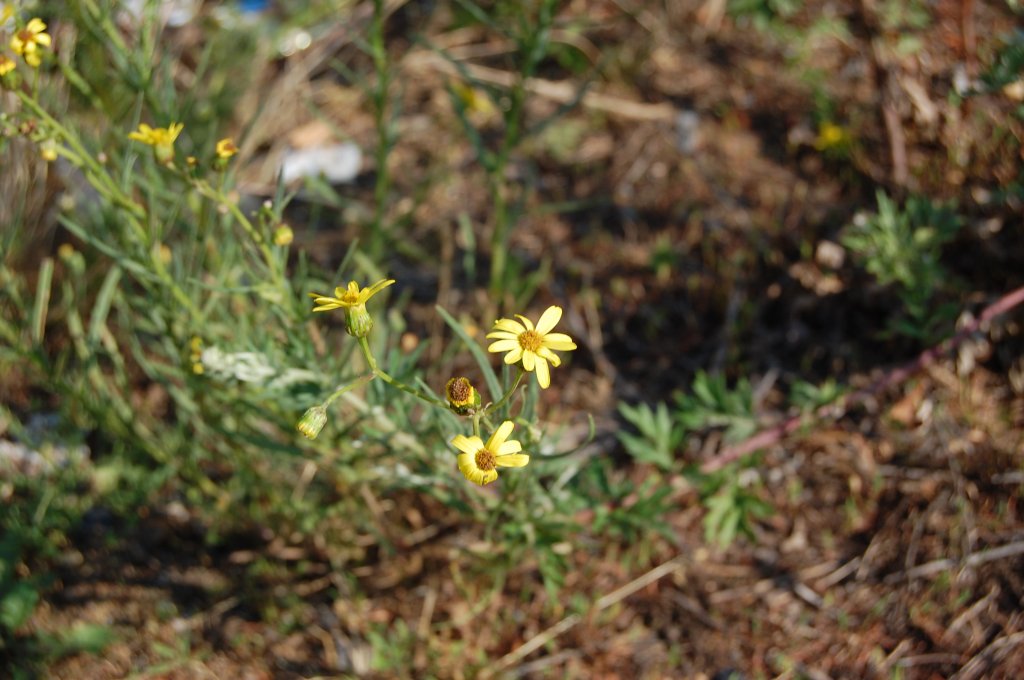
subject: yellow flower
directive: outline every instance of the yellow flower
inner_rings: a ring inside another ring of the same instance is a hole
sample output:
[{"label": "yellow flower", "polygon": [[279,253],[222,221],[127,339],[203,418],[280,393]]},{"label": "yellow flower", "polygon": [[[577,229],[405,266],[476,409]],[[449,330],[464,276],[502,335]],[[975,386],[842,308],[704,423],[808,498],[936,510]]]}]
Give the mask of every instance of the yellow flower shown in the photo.
[{"label": "yellow flower", "polygon": [[226,160],[235,155],[238,151],[238,149],[231,138],[225,138],[218,141],[216,145],[216,154],[219,159]]},{"label": "yellow flower", "polygon": [[41,156],[45,161],[50,162],[56,161],[58,154],[57,143],[52,139],[45,139],[40,145],[40,152]]},{"label": "yellow flower", "polygon": [[10,3],[4,3],[0,8],[0,28],[4,24],[13,16],[14,12],[14,6]]},{"label": "yellow flower", "polygon": [[338,287],[334,290],[336,298],[316,293],[308,294],[313,297],[316,305],[313,312],[326,311],[341,308],[351,308],[364,305],[372,296],[396,282],[395,280],[383,279],[366,288],[360,288],[356,281],[349,281],[347,288]]},{"label": "yellow flower", "polygon": [[475,436],[467,437],[460,434],[451,439],[451,444],[462,452],[457,457],[458,468],[469,481],[482,486],[494,481],[498,478],[497,467],[523,467],[529,463],[529,455],[520,453],[522,448],[520,442],[507,439],[515,426],[511,421],[504,421],[485,444],[480,437]]},{"label": "yellow flower", "polygon": [[166,163],[174,159],[174,143],[183,129],[183,123],[172,123],[166,128],[153,128],[142,122],[137,130],[128,134],[129,139],[135,140],[153,147],[158,161]]},{"label": "yellow flower", "polygon": [[10,46],[15,53],[23,57],[26,63],[33,67],[38,67],[41,62],[38,46],[49,46],[51,42],[51,36],[44,32],[47,26],[40,18],[32,18],[24,28],[16,32],[11,39]]},{"label": "yellow flower", "polygon": [[821,123],[814,145],[819,151],[842,151],[847,149],[851,144],[852,140],[848,131],[843,127],[831,122],[825,122]]},{"label": "yellow flower", "polygon": [[15,69],[16,63],[8,57],[4,55],[0,55],[0,78]]},{"label": "yellow flower", "polygon": [[274,244],[280,246],[286,246],[292,243],[294,236],[293,231],[289,225],[282,223],[275,230],[273,238]]},{"label": "yellow flower", "polygon": [[557,306],[551,306],[543,313],[535,328],[531,321],[522,315],[515,315],[520,319],[521,323],[511,319],[500,319],[495,322],[494,330],[485,337],[498,340],[488,347],[488,351],[496,353],[507,352],[503,362],[511,364],[521,361],[525,371],[535,371],[541,388],[546,389],[550,383],[549,362],[557,368],[562,361],[553,351],[571,351],[577,347],[570,337],[566,334],[550,332],[562,317],[562,309]]},{"label": "yellow flower", "polygon": [[346,316],[346,329],[349,334],[358,338],[366,337],[373,325],[373,321],[367,312],[365,306],[366,302],[374,295],[385,288],[395,283],[395,280],[383,279],[366,288],[362,288],[354,281],[350,281],[347,288],[335,287],[335,298],[317,293],[310,293],[315,303],[314,312],[327,311],[344,308]]}]

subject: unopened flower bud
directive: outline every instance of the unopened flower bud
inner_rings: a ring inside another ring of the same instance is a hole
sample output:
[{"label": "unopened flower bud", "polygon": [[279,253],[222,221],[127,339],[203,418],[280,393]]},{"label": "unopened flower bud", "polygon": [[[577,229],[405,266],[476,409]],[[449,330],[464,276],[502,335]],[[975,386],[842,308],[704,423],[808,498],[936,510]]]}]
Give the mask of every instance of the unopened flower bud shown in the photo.
[{"label": "unopened flower bud", "polygon": [[345,314],[346,330],[349,335],[358,338],[364,338],[369,334],[373,327],[373,320],[366,309],[365,304],[359,304],[345,308]]},{"label": "unopened flower bud", "polygon": [[293,231],[289,225],[282,223],[275,230],[273,238],[274,244],[280,246],[286,246],[292,243],[294,236]]},{"label": "unopened flower bud", "polygon": [[326,410],[321,404],[308,409],[297,424],[297,430],[302,434],[309,439],[315,439],[319,434],[327,422],[327,415]]}]

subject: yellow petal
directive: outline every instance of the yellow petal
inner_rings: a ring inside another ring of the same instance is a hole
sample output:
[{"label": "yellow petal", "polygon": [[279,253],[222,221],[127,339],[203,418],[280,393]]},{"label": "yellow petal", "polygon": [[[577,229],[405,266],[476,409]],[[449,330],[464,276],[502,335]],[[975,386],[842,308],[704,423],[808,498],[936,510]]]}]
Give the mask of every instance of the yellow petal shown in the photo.
[{"label": "yellow petal", "polygon": [[504,363],[510,365],[515,363],[519,361],[523,358],[524,352],[521,347],[517,347],[508,353],[504,358]]},{"label": "yellow petal", "polygon": [[558,351],[568,351],[575,350],[577,346],[568,335],[560,333],[551,333],[544,336],[542,340],[542,345]]},{"label": "yellow petal", "polygon": [[469,437],[459,434],[454,437],[450,443],[455,447],[467,455],[475,455],[480,449],[484,448],[482,440],[477,436]]},{"label": "yellow petal", "polygon": [[522,447],[520,442],[516,440],[508,440],[503,443],[495,450],[495,454],[499,457],[516,453],[522,450]]},{"label": "yellow petal", "polygon": [[501,424],[488,441],[486,446],[487,450],[494,452],[500,448],[510,435],[514,428],[514,422],[506,420]]},{"label": "yellow petal", "polygon": [[35,36],[34,42],[44,46],[48,46],[51,45],[51,35],[44,33],[40,33]]},{"label": "yellow petal", "polygon": [[485,336],[489,339],[506,339],[517,340],[519,334],[514,333],[507,331],[503,331],[497,330],[489,333]]},{"label": "yellow petal", "polygon": [[541,347],[537,352],[538,356],[548,361],[555,367],[560,366],[561,360],[556,354],[546,347]]},{"label": "yellow petal", "polygon": [[[527,371],[533,371],[534,369],[537,356],[534,352],[530,351],[523,351],[522,354],[523,368]],[[507,358],[506,359],[506,363],[508,363]]]},{"label": "yellow petal", "polygon": [[562,309],[557,306],[551,306],[544,312],[537,323],[536,330],[539,334],[544,335],[551,331],[557,324],[562,315]]},{"label": "yellow petal", "polygon": [[538,356],[535,365],[539,386],[543,389],[549,388],[550,383],[550,376],[548,362],[543,358]]},{"label": "yellow petal", "polygon": [[479,485],[485,485],[487,481],[485,473],[477,467],[472,455],[468,454],[460,454],[457,459],[457,464],[459,469],[468,480]]},{"label": "yellow petal", "polygon": [[513,339],[504,339],[493,343],[488,347],[488,351],[498,353],[507,352],[519,347],[518,341]]},{"label": "yellow petal", "polygon": [[516,314],[517,316],[525,327],[526,330],[534,330],[533,323],[529,319],[524,316]]},{"label": "yellow petal", "polygon": [[494,328],[495,331],[505,331],[517,336],[527,330],[523,325],[511,319],[499,319],[495,321]]},{"label": "yellow petal", "polygon": [[504,467],[523,467],[528,464],[530,457],[528,454],[514,453],[515,454],[501,455],[496,458],[496,465]]},{"label": "yellow petal", "polygon": [[39,33],[46,30],[46,25],[41,19],[37,18],[32,18],[26,25],[27,30],[33,33]]},{"label": "yellow petal", "polygon": [[382,279],[371,286],[368,290],[367,297],[371,297],[380,291],[396,282],[396,280]]}]

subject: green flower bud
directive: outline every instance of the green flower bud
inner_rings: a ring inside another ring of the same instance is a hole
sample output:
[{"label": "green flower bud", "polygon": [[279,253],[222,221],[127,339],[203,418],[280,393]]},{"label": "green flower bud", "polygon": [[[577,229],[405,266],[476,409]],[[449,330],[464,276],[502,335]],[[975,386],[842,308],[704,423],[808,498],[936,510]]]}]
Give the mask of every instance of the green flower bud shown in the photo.
[{"label": "green flower bud", "polygon": [[358,338],[364,338],[369,334],[373,327],[373,320],[366,309],[365,304],[359,304],[345,308],[345,317],[347,333],[351,336]]},{"label": "green flower bud", "polygon": [[299,432],[309,439],[315,439],[319,434],[327,422],[327,415],[326,410],[321,404],[308,409],[298,423],[296,427]]}]

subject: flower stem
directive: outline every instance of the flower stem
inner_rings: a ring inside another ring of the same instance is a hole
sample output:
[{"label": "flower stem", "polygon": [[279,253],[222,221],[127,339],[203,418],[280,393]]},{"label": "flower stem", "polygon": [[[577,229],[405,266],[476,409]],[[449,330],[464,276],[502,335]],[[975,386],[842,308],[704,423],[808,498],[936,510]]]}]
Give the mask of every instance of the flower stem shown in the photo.
[{"label": "flower stem", "polygon": [[447,409],[447,405],[443,402],[428,395],[396,379],[379,367],[369,347],[367,339],[364,336],[358,339],[362,352],[374,375],[379,377],[387,383],[398,389],[411,395],[431,405]]},{"label": "flower stem", "polygon": [[356,379],[335,391],[322,404],[325,408],[342,395],[347,392],[362,386],[368,383],[378,376],[374,373],[370,373]]},{"label": "flower stem", "polygon": [[483,415],[488,415],[496,411],[500,408],[505,405],[518,388],[525,373],[521,368],[512,386],[502,397],[497,403],[489,406],[483,411]]}]

